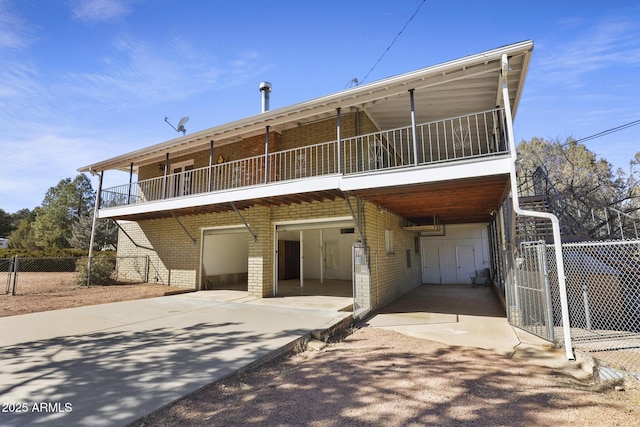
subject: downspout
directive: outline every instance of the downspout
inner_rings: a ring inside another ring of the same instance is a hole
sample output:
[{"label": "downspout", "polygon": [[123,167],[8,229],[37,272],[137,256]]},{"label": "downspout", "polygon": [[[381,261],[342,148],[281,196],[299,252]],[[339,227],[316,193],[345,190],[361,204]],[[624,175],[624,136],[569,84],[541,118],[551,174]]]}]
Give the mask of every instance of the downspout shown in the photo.
[{"label": "downspout", "polygon": [[568,360],[575,360],[572,348],[570,329],[570,322],[568,306],[565,271],[562,252],[562,244],[558,217],[551,213],[525,210],[520,207],[517,189],[516,166],[517,157],[509,97],[507,79],[507,75],[509,67],[507,54],[502,54],[501,81],[507,131],[512,160],[511,164],[510,179],[513,204],[513,209],[517,214],[547,219],[552,222],[556,262],[558,277],[562,319],[565,351]]}]

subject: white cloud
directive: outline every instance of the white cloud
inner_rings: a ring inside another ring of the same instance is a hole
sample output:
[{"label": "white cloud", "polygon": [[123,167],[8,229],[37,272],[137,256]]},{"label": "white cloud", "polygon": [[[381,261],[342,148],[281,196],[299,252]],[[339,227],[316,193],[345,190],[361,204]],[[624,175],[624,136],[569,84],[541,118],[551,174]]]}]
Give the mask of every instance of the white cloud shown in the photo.
[{"label": "white cloud", "polygon": [[73,0],[70,4],[72,15],[77,20],[88,23],[109,22],[113,21],[128,15],[131,11],[126,2],[119,0]]},{"label": "white cloud", "polygon": [[0,51],[7,49],[18,49],[26,47],[30,43],[31,37],[30,30],[26,24],[18,15],[13,13],[10,11],[6,2],[0,0]]},{"label": "white cloud", "polygon": [[635,20],[625,17],[606,18],[591,27],[580,26],[576,25],[564,32],[570,37],[568,42],[553,47],[549,40],[543,45],[539,46],[540,56],[536,74],[547,82],[552,83],[563,84],[579,87],[586,84],[581,79],[587,74],[608,68],[621,67],[631,67],[640,65],[640,26]]},{"label": "white cloud", "polygon": [[262,58],[257,52],[246,52],[222,65],[209,53],[196,49],[183,39],[173,37],[164,44],[143,42],[132,38],[120,38],[114,43],[115,53],[102,59],[103,69],[89,73],[70,73],[65,84],[68,93],[73,93],[77,97],[108,104],[115,108],[130,108],[160,103],[177,101],[215,89],[222,82],[224,86],[232,86],[260,73],[268,66],[263,64]]}]

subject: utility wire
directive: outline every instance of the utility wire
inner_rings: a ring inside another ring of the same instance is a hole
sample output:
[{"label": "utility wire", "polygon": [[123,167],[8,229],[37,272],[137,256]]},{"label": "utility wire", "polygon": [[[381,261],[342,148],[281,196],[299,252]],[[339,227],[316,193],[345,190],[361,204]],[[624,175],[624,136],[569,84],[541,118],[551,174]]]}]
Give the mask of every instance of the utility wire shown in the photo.
[{"label": "utility wire", "polygon": [[381,61],[386,54],[391,48],[399,37],[407,27],[412,20],[416,16],[420,9],[427,0],[422,0],[422,1],[416,10],[393,40],[385,50],[380,57],[367,73],[364,78],[358,81],[356,79],[352,80],[357,84],[362,83],[367,79],[370,74],[376,67]]},{"label": "utility wire", "polygon": [[610,129],[579,139],[575,141],[576,143],[581,142],[587,141],[607,135],[627,128],[640,124],[640,120],[636,120]]}]

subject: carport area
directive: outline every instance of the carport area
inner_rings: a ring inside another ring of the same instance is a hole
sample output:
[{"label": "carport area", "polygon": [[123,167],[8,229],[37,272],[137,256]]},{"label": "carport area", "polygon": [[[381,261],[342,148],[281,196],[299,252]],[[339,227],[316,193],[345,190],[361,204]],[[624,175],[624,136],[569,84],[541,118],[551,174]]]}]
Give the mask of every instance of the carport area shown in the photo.
[{"label": "carport area", "polygon": [[109,426],[126,424],[202,387],[288,347],[311,331],[327,329],[350,317],[350,312],[338,312],[333,304],[321,306],[315,296],[308,306],[298,299],[254,298],[241,291],[204,291],[172,296],[83,307],[0,318],[0,394],[2,402],[14,404],[13,410],[2,414],[0,422],[3,426],[50,425]]},{"label": "carport area", "polygon": [[541,358],[547,361],[564,365],[566,361],[562,351],[552,351],[553,345],[547,341],[510,325],[507,320],[505,310],[491,287],[473,287],[469,285],[422,285],[385,307],[365,322],[366,326],[391,330],[419,338],[426,339],[450,345],[482,348],[512,357],[517,351],[529,358]]}]

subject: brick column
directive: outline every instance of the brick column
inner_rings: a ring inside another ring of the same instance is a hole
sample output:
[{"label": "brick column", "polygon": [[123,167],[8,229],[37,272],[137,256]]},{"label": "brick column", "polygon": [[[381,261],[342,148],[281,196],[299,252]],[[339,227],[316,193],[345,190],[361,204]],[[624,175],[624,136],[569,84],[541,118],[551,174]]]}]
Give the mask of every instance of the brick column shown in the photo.
[{"label": "brick column", "polygon": [[257,236],[256,242],[249,236],[248,284],[248,290],[249,294],[257,297],[269,297],[273,295],[273,269],[274,249],[273,234],[271,224],[271,212],[269,207],[261,206],[256,206],[250,209],[250,220],[248,221],[252,229]]}]

